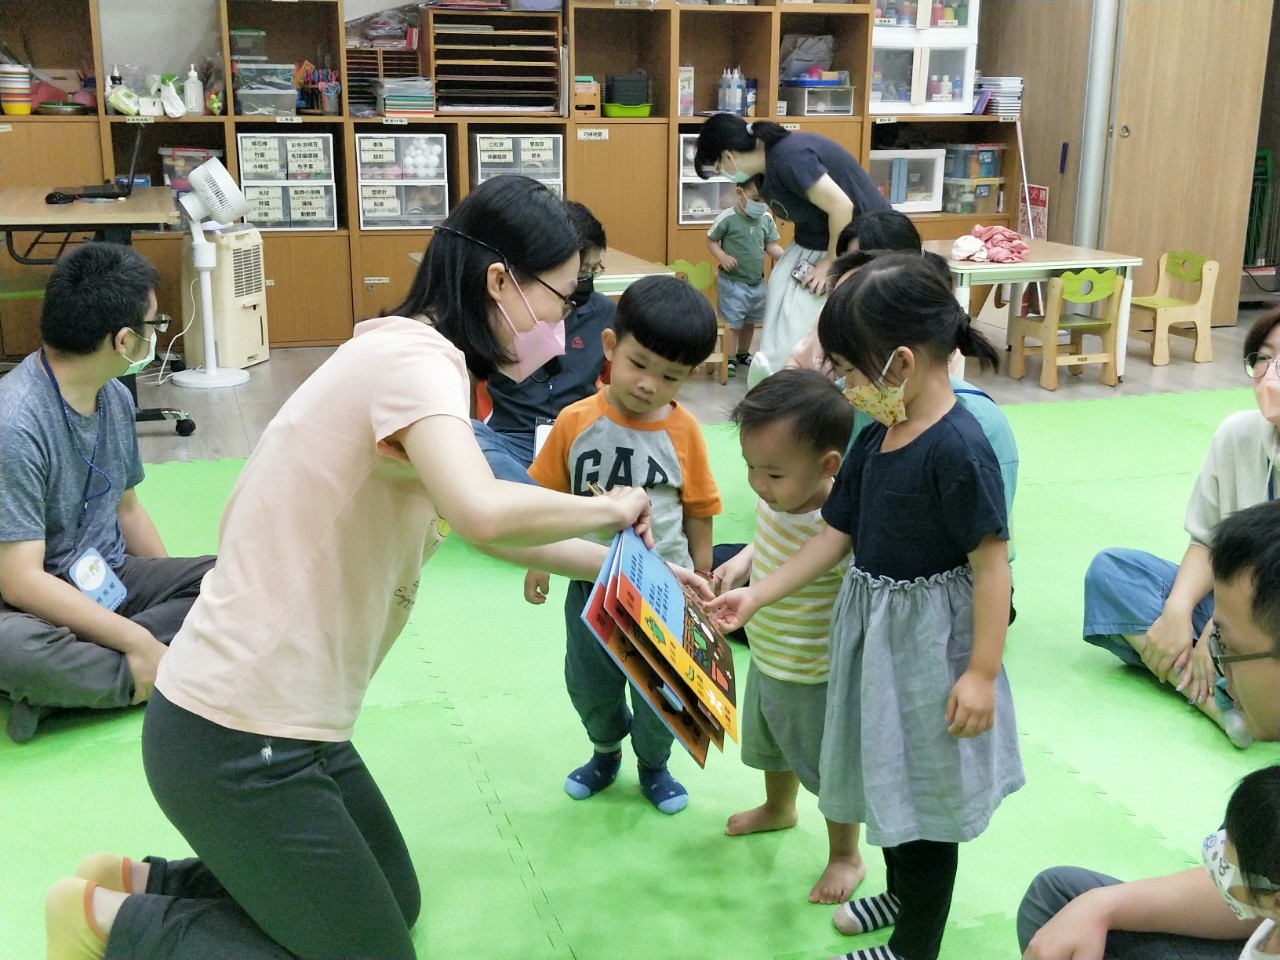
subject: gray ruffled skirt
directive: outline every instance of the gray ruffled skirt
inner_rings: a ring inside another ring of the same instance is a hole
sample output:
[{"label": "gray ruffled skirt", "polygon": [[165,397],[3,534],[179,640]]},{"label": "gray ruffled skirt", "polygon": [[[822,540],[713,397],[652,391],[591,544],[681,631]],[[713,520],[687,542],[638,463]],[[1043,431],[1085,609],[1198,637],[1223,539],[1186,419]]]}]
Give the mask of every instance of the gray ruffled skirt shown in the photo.
[{"label": "gray ruffled skirt", "polygon": [[851,565],[836,602],[831,629],[831,668],[820,762],[819,810],[831,821],[866,824],[866,841],[885,848],[913,841],[965,842],[982,833],[1002,799],[1024,785],[1011,692],[1003,666],[995,682],[995,720],[992,729],[976,737],[961,740],[947,733],[946,706],[952,687],[968,667],[972,644],[972,571],[966,567],[910,583],[874,577]]}]

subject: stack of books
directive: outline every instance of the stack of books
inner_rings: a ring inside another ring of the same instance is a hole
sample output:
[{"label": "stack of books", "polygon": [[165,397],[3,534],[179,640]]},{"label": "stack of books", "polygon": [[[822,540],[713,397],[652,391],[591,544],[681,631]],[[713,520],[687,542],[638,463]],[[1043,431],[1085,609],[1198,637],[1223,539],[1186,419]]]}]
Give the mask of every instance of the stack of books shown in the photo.
[{"label": "stack of books", "polygon": [[[976,80],[977,99],[974,114],[983,113],[1008,117],[1020,117],[1022,101],[1023,77],[992,77],[982,76]],[[980,104],[981,110],[977,109]]]}]

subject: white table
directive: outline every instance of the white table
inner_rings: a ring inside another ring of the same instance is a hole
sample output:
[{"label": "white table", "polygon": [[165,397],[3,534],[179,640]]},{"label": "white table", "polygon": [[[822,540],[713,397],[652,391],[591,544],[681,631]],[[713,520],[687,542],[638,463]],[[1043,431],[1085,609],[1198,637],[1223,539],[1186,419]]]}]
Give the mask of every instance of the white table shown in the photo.
[{"label": "white table", "polygon": [[1012,285],[1007,309],[1010,320],[1018,316],[1026,286],[1029,282],[1046,280],[1064,272],[1092,268],[1101,270],[1114,269],[1124,277],[1124,283],[1119,311],[1117,335],[1117,374],[1124,377],[1132,290],[1133,269],[1143,264],[1140,257],[1080,247],[1043,240],[1025,240],[1029,248],[1026,260],[1016,263],[1001,263],[949,260],[952,241],[938,240],[924,242],[924,248],[945,258],[954,280],[956,298],[965,310],[969,310],[971,286],[1008,283]]}]

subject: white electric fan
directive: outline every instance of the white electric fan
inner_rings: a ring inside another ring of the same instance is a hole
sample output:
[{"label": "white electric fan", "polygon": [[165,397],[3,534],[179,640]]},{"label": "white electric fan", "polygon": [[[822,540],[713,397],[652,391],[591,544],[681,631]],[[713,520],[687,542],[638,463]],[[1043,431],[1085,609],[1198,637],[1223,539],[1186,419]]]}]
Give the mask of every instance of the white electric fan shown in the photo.
[{"label": "white electric fan", "polygon": [[241,385],[249,380],[249,372],[239,369],[220,369],[218,365],[214,331],[214,313],[211,274],[217,264],[217,248],[205,238],[205,228],[218,230],[243,217],[250,209],[247,200],[219,160],[214,158],[193,169],[188,178],[192,192],[181,197],[180,201],[190,220],[192,236],[192,262],[198,273],[203,343],[203,366],[198,369],[181,371],[173,375],[173,382],[182,387],[209,389]]}]

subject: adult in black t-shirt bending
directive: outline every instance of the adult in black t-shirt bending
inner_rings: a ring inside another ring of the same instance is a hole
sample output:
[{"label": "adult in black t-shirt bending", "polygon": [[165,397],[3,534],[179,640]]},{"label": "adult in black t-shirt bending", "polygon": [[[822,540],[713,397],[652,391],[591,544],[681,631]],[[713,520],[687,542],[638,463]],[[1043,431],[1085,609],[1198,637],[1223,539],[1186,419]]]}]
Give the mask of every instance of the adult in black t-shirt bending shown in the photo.
[{"label": "adult in black t-shirt bending", "polygon": [[[760,346],[749,370],[748,387],[782,368],[795,345],[811,326],[827,294],[829,268],[836,256],[836,244],[841,231],[860,213],[892,209],[855,157],[832,139],[813,134],[791,133],[778,124],[764,121],[749,122],[735,115],[717,114],[708,119],[699,133],[695,163],[700,176],[723,175],[740,182],[762,174],[760,192],[776,216],[793,223],[796,237],[770,275]],[[802,261],[810,265],[808,275],[800,282],[792,277]]]}]

